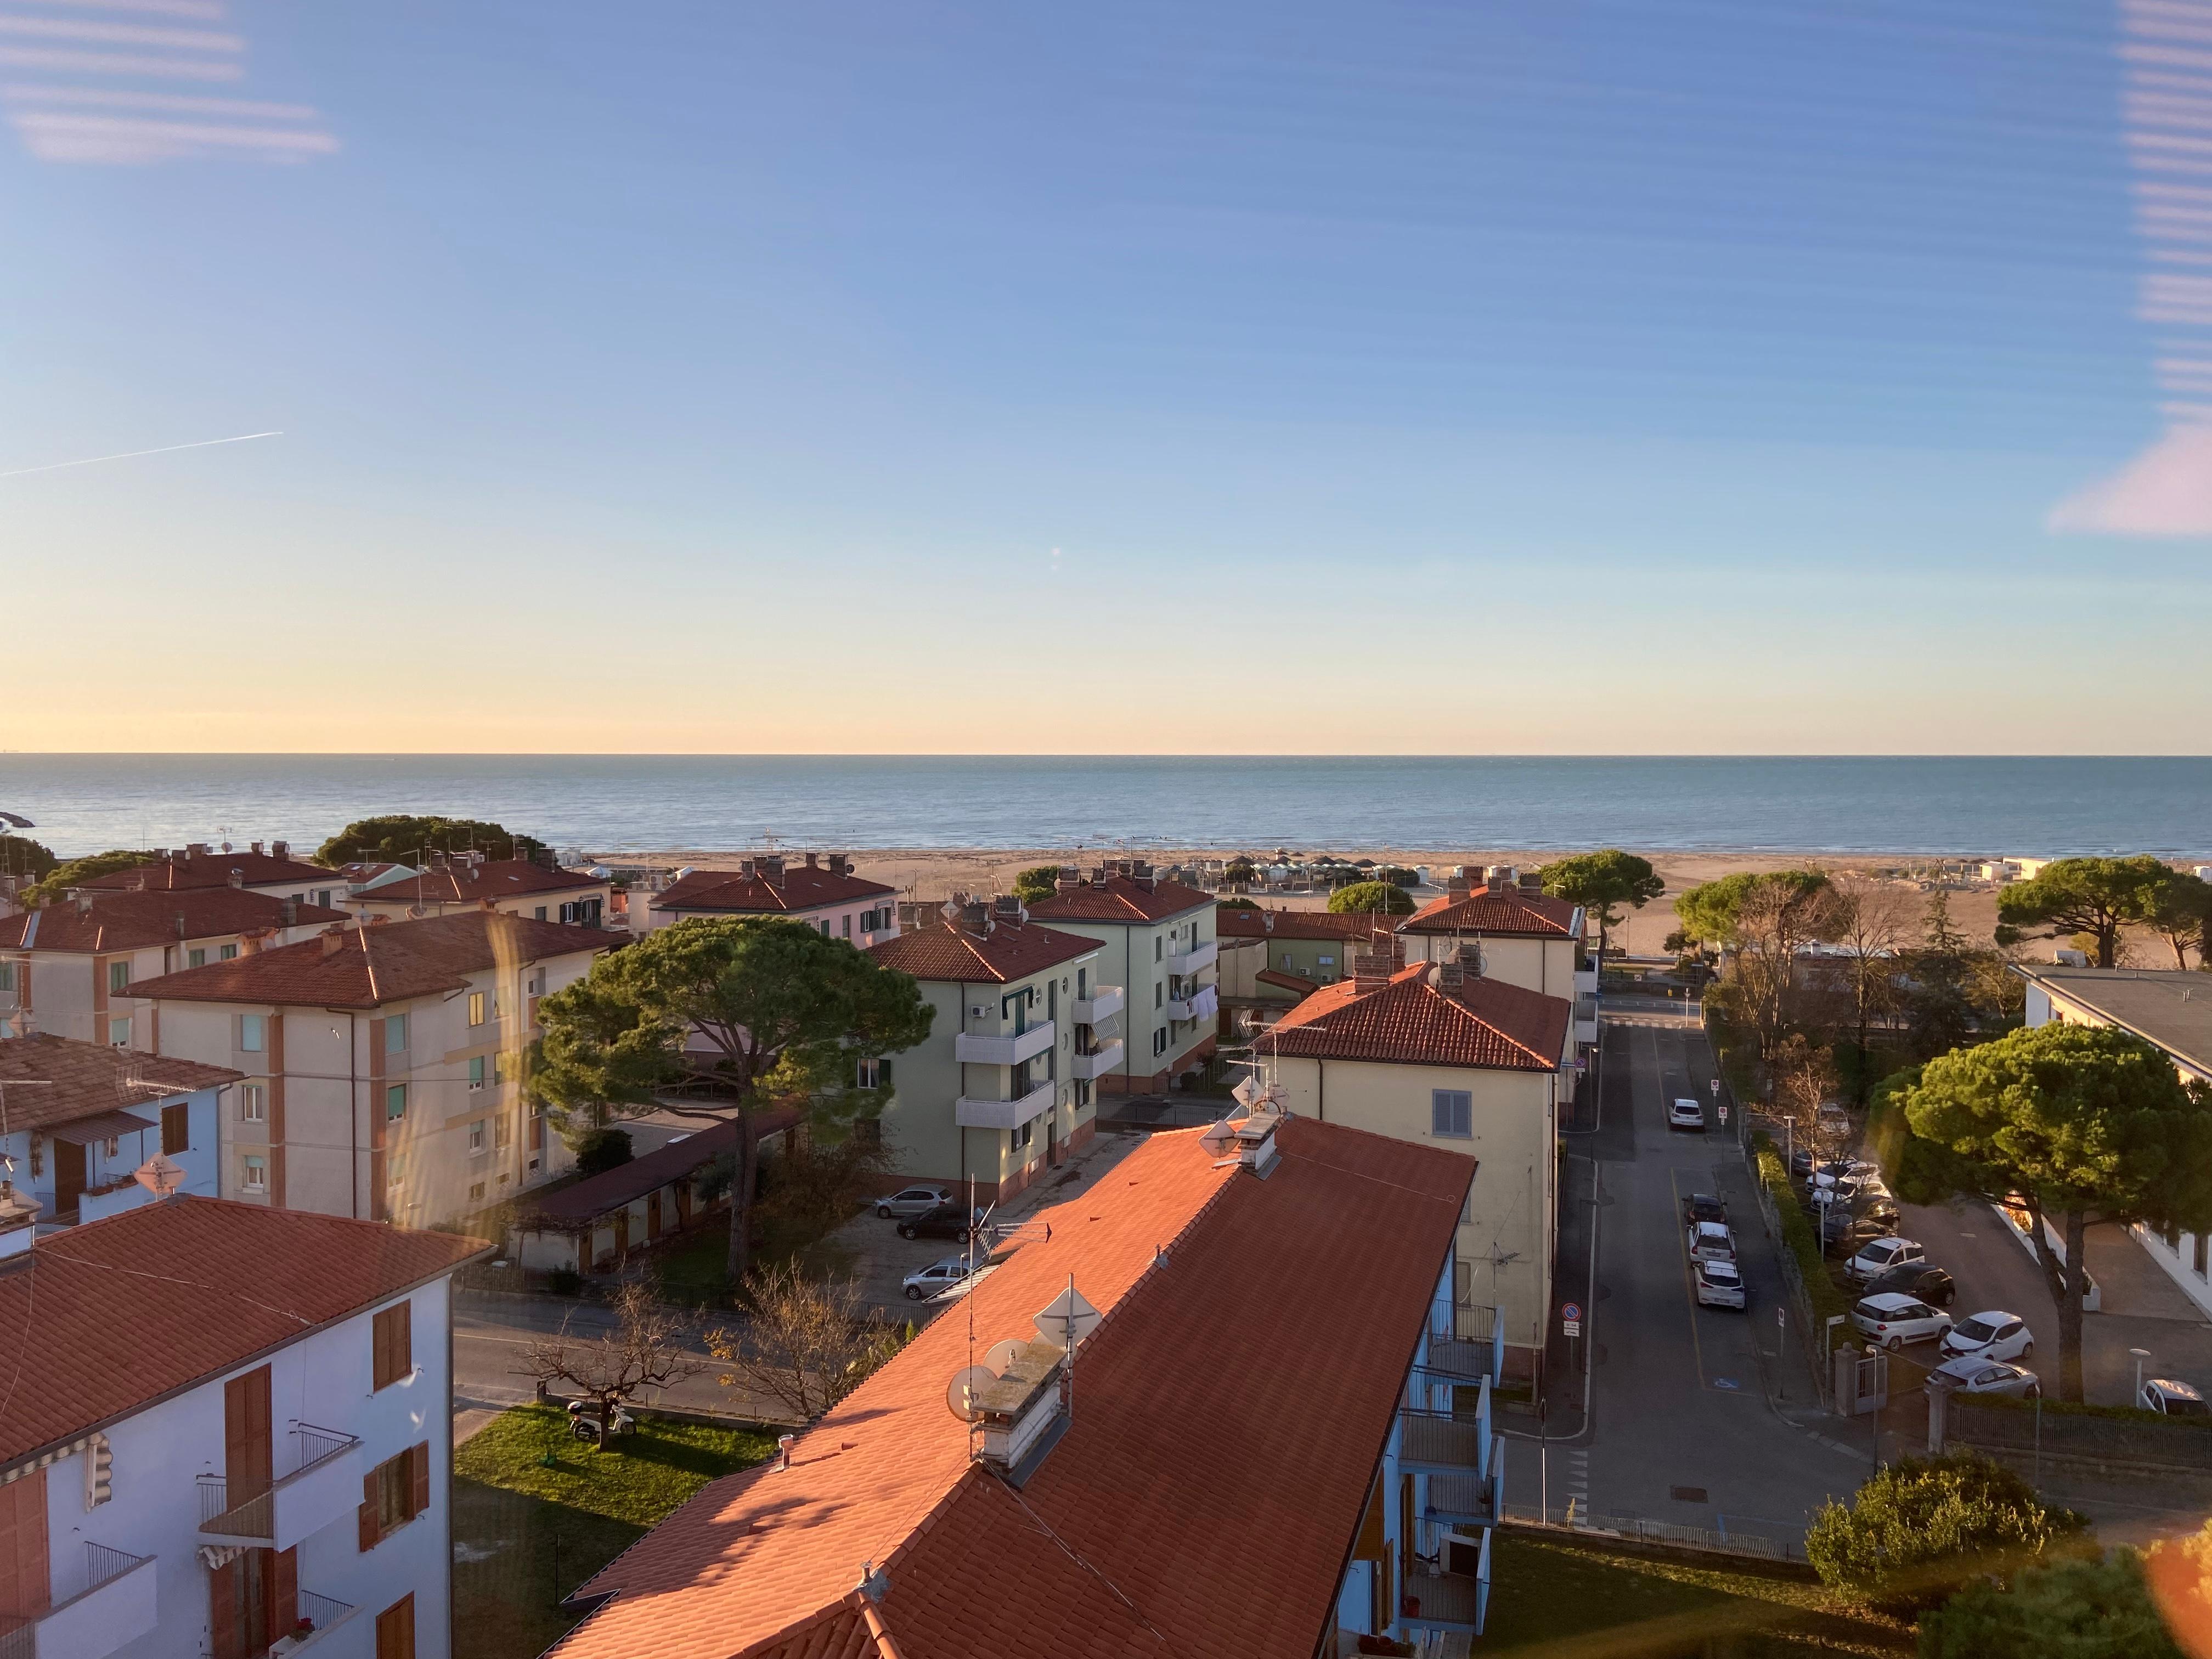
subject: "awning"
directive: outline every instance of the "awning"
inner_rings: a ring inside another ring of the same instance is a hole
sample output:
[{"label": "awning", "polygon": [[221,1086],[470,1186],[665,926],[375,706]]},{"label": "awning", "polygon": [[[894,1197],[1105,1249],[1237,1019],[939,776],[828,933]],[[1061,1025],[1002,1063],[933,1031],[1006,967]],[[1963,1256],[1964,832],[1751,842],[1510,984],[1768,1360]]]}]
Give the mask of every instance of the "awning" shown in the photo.
[{"label": "awning", "polygon": [[121,1111],[108,1111],[50,1127],[46,1132],[53,1139],[82,1146],[101,1142],[124,1135],[158,1128],[158,1123]]}]

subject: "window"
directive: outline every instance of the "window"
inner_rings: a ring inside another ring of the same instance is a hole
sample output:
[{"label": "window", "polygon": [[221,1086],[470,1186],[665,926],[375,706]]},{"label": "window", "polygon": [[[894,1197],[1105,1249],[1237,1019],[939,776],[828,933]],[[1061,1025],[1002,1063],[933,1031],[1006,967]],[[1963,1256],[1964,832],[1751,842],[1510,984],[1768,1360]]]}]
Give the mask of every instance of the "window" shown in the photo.
[{"label": "window", "polygon": [[1318,964],[1324,966],[1334,966],[1337,959],[1332,955],[1317,955],[1316,959]]},{"label": "window", "polygon": [[128,961],[113,961],[106,965],[107,988],[111,994],[121,992],[128,988],[131,979],[131,966]]},{"label": "window", "polygon": [[858,1062],[856,1068],[855,1085],[858,1088],[873,1090],[881,1087],[881,1061],[874,1059],[863,1059]]},{"label": "window", "polygon": [[1018,1125],[1012,1132],[1012,1146],[1017,1150],[1027,1147],[1032,1141],[1035,1125],[1035,1119]]},{"label": "window", "polygon": [[467,1000],[467,1018],[470,1027],[480,1026],[485,1024],[487,1002],[485,993],[473,992],[469,994]]},{"label": "window", "polygon": [[486,1183],[481,1180],[471,1183],[469,1191],[469,1196],[471,1200],[481,1200],[486,1196]]},{"label": "window", "polygon": [[428,1443],[419,1443],[381,1463],[364,1476],[364,1493],[359,1517],[361,1548],[367,1550],[393,1531],[414,1519],[428,1507]]},{"label": "window", "polygon": [[404,1301],[374,1315],[372,1334],[374,1393],[411,1376],[413,1370],[411,1356],[411,1304]]},{"label": "window", "polygon": [[1091,1102],[1091,1085],[1088,1080],[1078,1079],[1075,1084],[1075,1103],[1078,1109],[1088,1109]]},{"label": "window", "polygon": [[15,968],[14,963],[0,963],[0,993],[13,993],[15,989]]},{"label": "window", "polygon": [[411,1592],[377,1615],[375,1632],[375,1659],[416,1659],[413,1595]]},{"label": "window", "polygon": [[385,1046],[387,1054],[404,1052],[409,1046],[408,1015],[403,1013],[389,1016],[385,1022]]},{"label": "window", "polygon": [[1155,940],[1155,957],[1156,963],[1163,958],[1164,948],[1164,940],[1157,935]]},{"label": "window", "polygon": [[1472,1187],[1471,1182],[1463,1201],[1461,1219],[1461,1224],[1473,1224]]},{"label": "window", "polygon": [[512,1143],[512,1127],[510,1116],[503,1112],[493,1120],[494,1143],[496,1149],[505,1151]]},{"label": "window", "polygon": [[205,965],[207,958],[206,950],[203,947],[196,947],[187,951],[187,967],[197,968]]},{"label": "window", "polygon": [[842,917],[842,937],[849,941],[853,935],[853,916],[849,912]]},{"label": "window", "polygon": [[1432,1133],[1437,1136],[1471,1138],[1471,1091],[1437,1090],[1432,1091]]},{"label": "window", "polygon": [[482,1090],[485,1085],[486,1068],[485,1056],[472,1056],[468,1060],[467,1088],[471,1091]]},{"label": "window", "polygon": [[547,907],[542,905],[535,907],[534,913],[534,920],[543,922],[548,920]]},{"label": "window", "polygon": [[1155,1004],[1156,1009],[1164,1005],[1164,984],[1161,982],[1156,982],[1155,988]]},{"label": "window", "polygon": [[261,1194],[267,1192],[267,1166],[265,1158],[249,1154],[243,1160],[242,1188],[246,1193]]},{"label": "window", "polygon": [[856,1147],[869,1149],[879,1148],[883,1146],[882,1126],[880,1117],[856,1118],[852,1127],[854,1142]]},{"label": "window", "polygon": [[251,1053],[264,1052],[266,1046],[266,1017],[259,1014],[241,1014],[239,1019],[239,1046],[241,1051]]},{"label": "window", "polygon": [[218,948],[218,960],[226,961],[235,959],[238,956],[240,947],[235,944],[224,944]]},{"label": "window", "polygon": [[386,1186],[396,1187],[403,1183],[407,1163],[404,1155],[395,1153],[388,1158],[386,1170]]},{"label": "window", "polygon": [[267,1089],[264,1084],[249,1083],[240,1085],[238,1109],[239,1120],[243,1122],[264,1122],[267,1119]]},{"label": "window", "polygon": [[2201,1279],[2208,1276],[2208,1236],[2199,1232],[2192,1237],[2193,1270]]},{"label": "window", "polygon": [[328,908],[331,904],[333,890],[316,890],[313,895],[313,902],[319,907]]},{"label": "window", "polygon": [[108,1024],[108,1042],[111,1046],[127,1047],[131,1042],[131,1022],[128,1017],[111,1018]]},{"label": "window", "polygon": [[385,1105],[386,1121],[396,1121],[404,1117],[407,1103],[407,1086],[404,1085],[395,1085],[386,1087]]},{"label": "window", "polygon": [[1166,1049],[1168,1039],[1168,1032],[1165,1028],[1155,1029],[1152,1036],[1152,1052],[1156,1056],[1163,1054]]},{"label": "window", "polygon": [[190,1139],[190,1108],[187,1103],[180,1102],[165,1106],[161,1109],[161,1151],[165,1155],[173,1156],[188,1151]]},{"label": "window", "polygon": [[471,1122],[468,1127],[467,1138],[468,1150],[472,1154],[482,1154],[487,1147],[485,1120],[479,1119]]}]

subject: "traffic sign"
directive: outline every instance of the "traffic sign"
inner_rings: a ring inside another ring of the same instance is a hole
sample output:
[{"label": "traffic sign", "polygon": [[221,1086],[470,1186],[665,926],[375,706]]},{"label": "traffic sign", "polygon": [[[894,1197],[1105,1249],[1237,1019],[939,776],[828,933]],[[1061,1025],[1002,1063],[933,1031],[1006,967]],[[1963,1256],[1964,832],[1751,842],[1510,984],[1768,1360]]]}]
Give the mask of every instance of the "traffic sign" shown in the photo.
[{"label": "traffic sign", "polygon": [[1581,1335],[1581,1323],[1579,1320],[1563,1320],[1563,1334],[1571,1338]]},{"label": "traffic sign", "polygon": [[1721,1079],[1716,1078],[1710,1080],[1710,1091],[1717,1097],[1721,1089]]},{"label": "traffic sign", "polygon": [[1574,1302],[1569,1302],[1562,1304],[1561,1314],[1564,1320],[1578,1321],[1582,1316],[1582,1310],[1579,1304]]}]

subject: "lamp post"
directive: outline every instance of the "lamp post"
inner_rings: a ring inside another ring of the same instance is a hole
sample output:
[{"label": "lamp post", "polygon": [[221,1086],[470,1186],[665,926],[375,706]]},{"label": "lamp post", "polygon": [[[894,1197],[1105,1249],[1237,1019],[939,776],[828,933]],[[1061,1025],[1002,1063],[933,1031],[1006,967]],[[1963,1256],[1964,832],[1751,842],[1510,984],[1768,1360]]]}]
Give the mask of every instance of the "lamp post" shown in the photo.
[{"label": "lamp post", "polygon": [[2145,1362],[2152,1358],[2151,1351],[2140,1347],[2131,1347],[2127,1351],[2135,1360],[2135,1389],[2130,1404],[2137,1406],[2141,1403]]}]

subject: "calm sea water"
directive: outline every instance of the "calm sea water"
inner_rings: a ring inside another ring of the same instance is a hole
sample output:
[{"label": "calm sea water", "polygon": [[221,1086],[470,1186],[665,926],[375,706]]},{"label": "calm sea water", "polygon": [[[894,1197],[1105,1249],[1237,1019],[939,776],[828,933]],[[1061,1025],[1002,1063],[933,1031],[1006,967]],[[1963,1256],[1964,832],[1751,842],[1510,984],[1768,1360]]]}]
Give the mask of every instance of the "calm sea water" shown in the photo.
[{"label": "calm sea water", "polygon": [[1376,757],[1037,757],[0,755],[0,807],[35,820],[35,835],[60,853],[282,837],[311,848],[348,820],[380,811],[435,811],[496,820],[557,843],[600,851],[756,846],[765,833],[823,848],[1054,847],[1112,842],[1298,849],[1625,847],[1669,850],[1786,850],[2044,855],[2105,852],[2212,853],[2212,758]]}]

